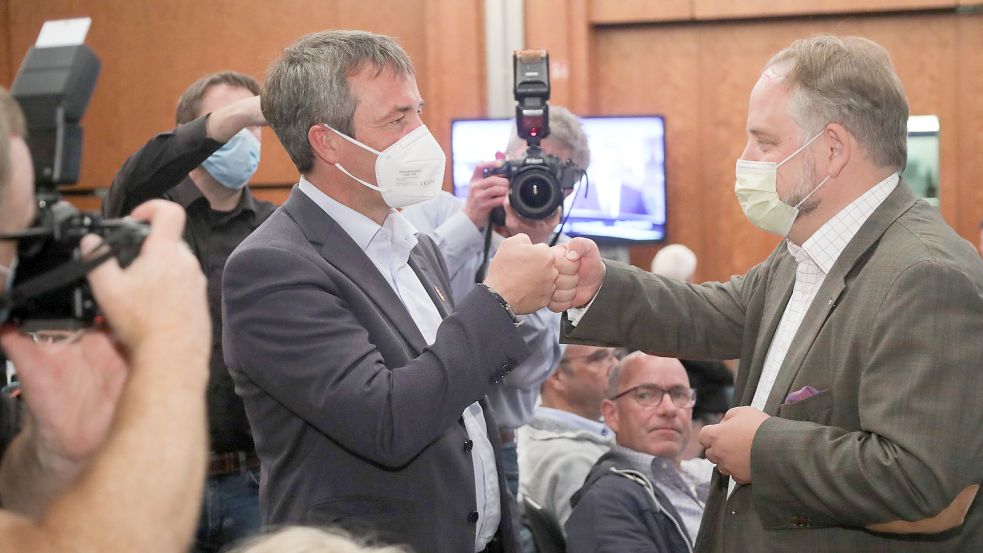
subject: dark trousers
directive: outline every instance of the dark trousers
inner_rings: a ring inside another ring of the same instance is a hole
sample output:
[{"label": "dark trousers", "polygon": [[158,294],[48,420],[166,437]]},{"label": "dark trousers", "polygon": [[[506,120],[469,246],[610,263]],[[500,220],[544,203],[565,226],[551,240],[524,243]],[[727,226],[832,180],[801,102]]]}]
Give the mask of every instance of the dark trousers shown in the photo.
[{"label": "dark trousers", "polygon": [[225,475],[211,476],[206,480],[201,514],[192,553],[217,553],[235,542],[258,533],[261,526],[261,519],[259,511],[259,468],[251,468]]}]

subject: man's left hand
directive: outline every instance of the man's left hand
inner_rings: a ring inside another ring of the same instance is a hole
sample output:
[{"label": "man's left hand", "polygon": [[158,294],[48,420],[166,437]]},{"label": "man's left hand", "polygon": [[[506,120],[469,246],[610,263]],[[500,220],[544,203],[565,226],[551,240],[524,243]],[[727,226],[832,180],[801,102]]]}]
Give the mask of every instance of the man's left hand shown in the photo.
[{"label": "man's left hand", "polygon": [[700,432],[698,440],[701,445],[706,448],[706,458],[717,465],[717,471],[729,476],[741,485],[751,483],[751,473],[750,458],[752,442],[759,427],[770,416],[755,408],[745,406],[729,409],[719,424],[705,426]]}]

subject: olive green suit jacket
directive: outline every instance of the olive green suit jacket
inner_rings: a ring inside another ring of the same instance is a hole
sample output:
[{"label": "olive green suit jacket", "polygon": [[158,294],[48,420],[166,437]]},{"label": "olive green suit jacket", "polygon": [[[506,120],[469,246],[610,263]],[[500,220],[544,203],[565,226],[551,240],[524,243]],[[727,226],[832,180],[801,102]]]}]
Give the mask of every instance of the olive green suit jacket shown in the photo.
[{"label": "olive green suit jacket", "polygon": [[[932,207],[914,198],[902,182],[873,213],[832,266],[794,338],[764,409],[771,417],[762,424],[753,441],[751,455],[752,484],[737,487],[728,498],[728,478],[716,472],[696,546],[698,552],[932,552],[983,551],[983,502],[979,493],[961,527],[938,534],[884,534],[865,531],[864,526],[896,520],[919,520],[939,514],[965,487],[983,481],[983,264],[970,244],[957,236]],[[783,242],[764,262],[727,282],[688,286],[610,261],[601,291],[575,328],[564,318],[565,342],[626,346],[651,353],[686,358],[741,358],[734,395],[736,405],[750,405],[768,349],[792,291],[796,264]],[[785,404],[787,394],[808,385],[822,392],[802,401]]]}]

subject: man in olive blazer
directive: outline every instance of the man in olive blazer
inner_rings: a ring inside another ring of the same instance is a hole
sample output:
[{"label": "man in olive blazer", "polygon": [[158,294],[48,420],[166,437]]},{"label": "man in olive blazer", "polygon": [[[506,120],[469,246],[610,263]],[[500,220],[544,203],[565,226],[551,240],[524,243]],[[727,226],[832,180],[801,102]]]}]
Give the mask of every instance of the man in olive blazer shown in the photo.
[{"label": "man in olive blazer", "polygon": [[[905,151],[895,149],[895,163],[882,162],[880,146],[856,137],[850,117],[815,128],[782,127],[795,112],[792,94],[811,85],[794,67],[818,63],[807,56],[810,49],[824,48],[826,61],[865,60],[880,51],[869,42],[820,37],[792,44],[790,57],[776,56],[752,93],[748,124],[750,140],[742,158],[777,162],[792,159],[779,173],[778,192],[786,205],[803,205],[787,237],[764,262],[725,283],[683,284],[615,263],[601,263],[590,243],[570,243],[580,257],[574,300],[558,290],[554,308],[577,307],[594,298],[585,311],[569,311],[563,327],[566,342],[629,346],[659,355],[742,359],[735,387],[735,405],[720,424],[706,427],[699,437],[717,468],[695,549],[701,552],[938,552],[983,551],[983,500],[975,493],[983,477],[983,400],[983,264],[969,243],[958,237],[926,203],[913,197],[897,174]],[[829,229],[848,231],[801,315],[801,324],[787,328],[787,349],[770,378],[765,375],[769,352],[779,347],[783,318],[796,318],[788,309],[804,265],[798,258],[821,237],[831,243]],[[797,163],[804,177],[791,183]],[[798,197],[812,193],[812,206]],[[877,64],[859,64],[868,73]],[[753,223],[762,217],[746,210]]]}]

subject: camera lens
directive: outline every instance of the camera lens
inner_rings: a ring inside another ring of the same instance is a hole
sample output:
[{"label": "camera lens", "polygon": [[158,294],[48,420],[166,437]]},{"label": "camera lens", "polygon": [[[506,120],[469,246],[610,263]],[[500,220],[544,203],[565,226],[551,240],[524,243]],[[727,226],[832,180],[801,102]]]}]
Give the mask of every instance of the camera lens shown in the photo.
[{"label": "camera lens", "polygon": [[562,201],[561,191],[556,178],[546,169],[540,166],[528,166],[519,170],[513,177],[511,182],[509,199],[512,206],[519,215],[528,219],[545,219],[552,215]]}]

